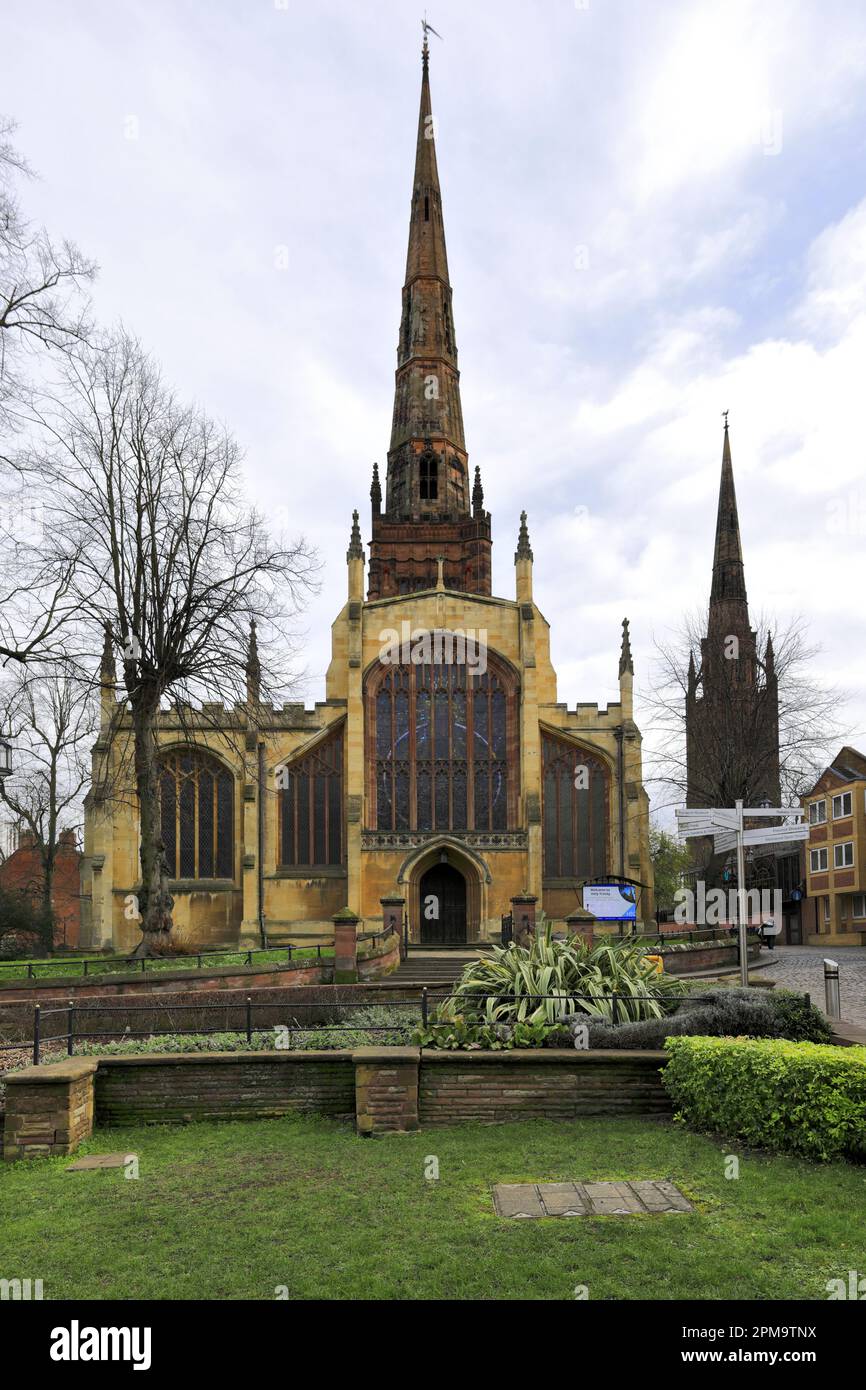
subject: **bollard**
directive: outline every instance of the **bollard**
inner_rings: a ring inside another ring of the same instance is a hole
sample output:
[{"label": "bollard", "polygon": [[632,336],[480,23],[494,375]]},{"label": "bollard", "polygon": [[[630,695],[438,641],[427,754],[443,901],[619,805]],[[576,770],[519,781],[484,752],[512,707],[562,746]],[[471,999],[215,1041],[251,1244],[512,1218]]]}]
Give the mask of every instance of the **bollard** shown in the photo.
[{"label": "bollard", "polygon": [[824,968],[825,994],[825,1011],[828,1018],[837,1020],[841,1018],[840,988],[839,979],[839,968],[838,963],[825,957],[823,962]]}]

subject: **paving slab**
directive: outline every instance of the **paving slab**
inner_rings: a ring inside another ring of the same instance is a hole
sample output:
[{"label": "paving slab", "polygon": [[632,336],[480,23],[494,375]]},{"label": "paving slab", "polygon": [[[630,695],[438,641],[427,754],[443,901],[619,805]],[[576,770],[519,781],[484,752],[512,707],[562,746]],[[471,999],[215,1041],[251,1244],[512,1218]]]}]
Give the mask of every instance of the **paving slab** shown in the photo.
[{"label": "paving slab", "polygon": [[538,1191],[547,1216],[581,1216],[587,1213],[588,1205],[584,1195],[576,1183],[567,1182],[565,1183],[550,1183],[538,1184]]},{"label": "paving slab", "polygon": [[537,1219],[542,1217],[617,1216],[640,1214],[670,1214],[695,1210],[693,1206],[669,1179],[608,1182],[567,1182],[528,1184],[498,1184],[493,1189],[494,1207],[498,1215],[509,1218]]},{"label": "paving slab", "polygon": [[540,1199],[537,1186],[533,1184],[500,1184],[494,1187],[494,1203],[496,1211],[500,1216],[514,1218],[538,1218],[547,1215]]},{"label": "paving slab", "polygon": [[136,1155],[124,1153],[113,1153],[88,1156],[78,1159],[64,1170],[68,1172],[113,1169],[124,1167],[128,1159],[136,1157]]}]

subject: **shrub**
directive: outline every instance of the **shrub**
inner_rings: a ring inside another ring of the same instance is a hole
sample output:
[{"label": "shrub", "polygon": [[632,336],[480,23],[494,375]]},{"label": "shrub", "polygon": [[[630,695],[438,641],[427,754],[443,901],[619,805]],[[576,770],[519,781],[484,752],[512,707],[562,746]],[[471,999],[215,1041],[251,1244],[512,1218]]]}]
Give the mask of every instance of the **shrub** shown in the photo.
[{"label": "shrub", "polygon": [[516,1048],[540,1047],[555,1044],[561,1031],[558,1025],[538,1020],[531,1022],[526,1021],[485,1023],[458,1015],[447,1020],[434,1021],[426,1028],[417,1028],[412,1035],[412,1043],[417,1046],[451,1050],[512,1050]]},{"label": "shrub", "polygon": [[666,1001],[683,995],[683,982],[656,973],[643,948],[631,942],[602,942],[590,948],[580,938],[552,939],[549,925],[540,930],[528,946],[496,947],[488,954],[466,966],[451,999],[437,1009],[436,1020],[449,1021],[460,1015],[480,1023],[554,1022],[575,1012],[602,1018],[611,1017],[613,993],[617,993],[619,1017],[632,1019],[663,1016]]},{"label": "shrub", "polygon": [[813,1159],[866,1158],[866,1047],[842,1047],[767,1039],[672,1037],[666,1043],[669,1059],[662,1073],[664,1084],[677,1109],[677,1117],[697,1129],[718,1133],[756,1147],[803,1155]]}]

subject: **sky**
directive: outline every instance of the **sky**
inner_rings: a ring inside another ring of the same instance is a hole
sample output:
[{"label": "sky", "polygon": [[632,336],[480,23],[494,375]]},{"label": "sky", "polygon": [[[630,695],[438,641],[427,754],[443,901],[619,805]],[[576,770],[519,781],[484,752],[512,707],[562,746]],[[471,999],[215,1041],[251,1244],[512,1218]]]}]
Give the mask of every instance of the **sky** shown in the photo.
[{"label": "sky", "polygon": [[[866,7],[839,0],[543,0],[431,0],[431,81],[470,466],[480,465],[493,527],[493,592],[512,598],[519,512],[528,511],[537,603],[550,623],[561,702],[616,701],[621,618],[631,619],[638,723],[655,651],[708,596],[722,445],[722,411],[728,410],[751,614],[808,618],[821,679],[848,692],[847,740],[866,749],[864,582],[866,480],[861,413],[866,347]],[[3,1],[6,64],[0,108],[19,122],[16,142],[40,176],[22,191],[28,214],[99,262],[93,309],[103,324],[122,320],[154,354],[179,392],[228,424],[244,449],[249,497],[286,533],[305,535],[322,557],[321,589],[304,616],[307,703],[323,698],[332,620],[346,599],[345,553],[355,506],[368,541],[371,463],[387,459],[417,122],[422,8],[396,0],[159,0]]]}]

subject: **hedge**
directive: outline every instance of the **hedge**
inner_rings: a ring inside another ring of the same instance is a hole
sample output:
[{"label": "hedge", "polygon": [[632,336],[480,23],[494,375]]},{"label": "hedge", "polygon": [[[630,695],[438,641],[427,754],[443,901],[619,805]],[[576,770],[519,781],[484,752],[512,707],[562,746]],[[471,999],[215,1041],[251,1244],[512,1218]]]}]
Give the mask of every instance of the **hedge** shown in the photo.
[{"label": "hedge", "polygon": [[677,1117],[697,1129],[717,1133],[752,1146],[824,1160],[840,1158],[866,1159],[866,1046],[846,1047],[771,1039],[692,1037],[669,1037],[665,1044],[669,1059],[662,1072],[664,1084],[676,1107]]}]

